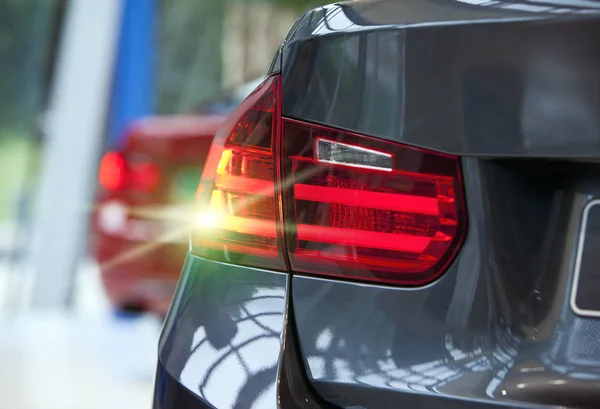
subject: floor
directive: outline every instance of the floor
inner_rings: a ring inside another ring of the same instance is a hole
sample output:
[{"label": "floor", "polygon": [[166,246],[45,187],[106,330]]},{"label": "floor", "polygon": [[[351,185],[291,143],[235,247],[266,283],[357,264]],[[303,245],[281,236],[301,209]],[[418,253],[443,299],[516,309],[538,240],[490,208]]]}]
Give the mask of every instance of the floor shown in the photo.
[{"label": "floor", "polygon": [[0,289],[4,290],[0,298],[3,314],[0,320],[0,392],[3,408],[18,409],[150,409],[156,357],[156,346],[161,323],[152,317],[142,317],[134,319],[115,318],[111,313],[102,291],[97,270],[92,263],[85,263],[81,268],[77,290],[77,306],[70,312],[58,311],[19,312],[10,298],[10,289],[25,285],[21,281],[28,279],[22,275],[16,276],[0,263]]}]

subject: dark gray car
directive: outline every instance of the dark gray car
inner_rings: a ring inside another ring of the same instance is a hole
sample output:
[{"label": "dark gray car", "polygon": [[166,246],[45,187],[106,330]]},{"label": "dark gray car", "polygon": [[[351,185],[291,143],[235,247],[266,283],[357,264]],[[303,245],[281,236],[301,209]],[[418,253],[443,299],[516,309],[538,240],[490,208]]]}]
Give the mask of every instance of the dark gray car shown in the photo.
[{"label": "dark gray car", "polygon": [[600,407],[600,108],[600,2],[589,0],[358,0],[312,10],[297,21],[275,57],[265,81],[236,109],[216,136],[199,187],[189,253],[161,336],[154,409],[233,408],[475,408]]}]

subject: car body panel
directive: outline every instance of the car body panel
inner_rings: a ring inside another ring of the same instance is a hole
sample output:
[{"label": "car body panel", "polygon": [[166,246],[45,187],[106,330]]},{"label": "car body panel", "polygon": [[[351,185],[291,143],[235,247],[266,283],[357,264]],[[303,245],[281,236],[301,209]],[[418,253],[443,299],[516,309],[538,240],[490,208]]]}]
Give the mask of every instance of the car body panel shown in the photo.
[{"label": "car body panel", "polygon": [[600,101],[597,96],[600,85],[600,56],[596,51],[600,45],[600,3],[585,2],[588,8],[568,6],[577,2],[554,1],[552,7],[523,2],[489,2],[490,6],[468,4],[458,1],[413,0],[409,1],[380,0],[347,2],[321,8],[305,14],[295,25],[282,47],[282,115],[453,154],[501,157],[523,157],[600,158]]},{"label": "car body panel", "polygon": [[[458,257],[440,280],[420,289],[403,289],[296,276],[292,280],[292,293],[299,343],[310,381],[325,398],[341,406],[384,407],[406,400],[407,394],[432,397],[436,395],[515,405],[563,405],[569,407],[593,407],[598,400],[600,351],[585,334],[600,332],[600,323],[574,314],[569,305],[575,249],[579,235],[581,215],[586,202],[596,194],[595,181],[585,183],[583,175],[593,175],[597,170],[567,165],[564,161],[600,158],[600,73],[600,55],[596,52],[600,38],[600,3],[553,2],[553,6],[518,2],[492,2],[479,6],[457,1],[355,1],[320,8],[304,15],[290,32],[281,49],[282,115],[411,145],[463,156],[463,171],[470,231]],[[540,167],[537,177],[527,167]],[[564,179],[555,172],[572,175]]]},{"label": "car body panel", "polygon": [[130,127],[123,151],[127,154],[145,154],[157,161],[175,165],[196,165],[203,157],[211,142],[214,135],[226,117],[222,115],[182,115],[178,116],[160,116],[144,118],[136,122]]},{"label": "car body panel", "polygon": [[[474,159],[463,159],[463,168],[470,228],[461,252],[442,278],[427,287],[408,289],[352,283],[293,275],[292,296],[299,344],[311,382],[325,398],[343,407],[390,408],[410,394],[425,397],[442,396],[486,402],[503,402],[514,407],[557,405],[565,407],[594,408],[600,400],[600,347],[595,334],[600,334],[600,320],[577,316],[570,307],[573,274],[584,209],[599,193],[597,178],[578,180],[576,176],[561,182],[548,171],[530,184],[538,184],[547,176],[546,196],[553,198],[550,205],[534,203],[527,195],[506,195],[508,186],[514,186],[513,176],[500,176],[507,166]],[[587,171],[571,173],[593,175],[598,171],[581,164]],[[523,199],[524,203],[506,203],[506,196]],[[521,220],[509,220],[509,213]],[[522,186],[530,192],[532,186]]]},{"label": "car body panel", "polygon": [[[570,310],[568,301],[581,212],[598,191],[590,190],[589,184],[582,183],[568,193],[551,227],[556,233],[550,240],[556,248],[548,266],[540,265],[537,270],[507,271],[494,262],[500,257],[492,246],[482,246],[480,238],[494,226],[485,221],[482,196],[473,193],[480,185],[475,160],[465,160],[472,176],[465,180],[472,227],[460,257],[440,280],[424,288],[408,289],[360,284],[295,275],[289,284],[286,274],[210,261],[190,254],[162,333],[159,353],[163,382],[169,382],[179,395],[191,394],[212,407],[241,407],[267,391],[272,400],[262,398],[256,407],[276,407],[274,383],[285,376],[295,376],[294,384],[317,390],[316,399],[322,398],[336,407],[392,408],[400,401],[421,407],[449,408],[510,406],[521,408],[554,406],[593,408],[598,400],[600,351],[594,335],[600,331],[598,320],[579,317]],[[268,375],[262,378],[241,363],[248,353],[259,360]],[[291,336],[299,347],[287,356],[280,340]],[[284,374],[281,369],[284,358],[294,363],[296,372]],[[252,389],[251,398],[240,398],[234,391]],[[223,393],[222,382],[228,382],[232,395]],[[531,274],[520,282],[514,282],[514,276]],[[516,246],[509,250],[518,255],[523,252]],[[249,316],[268,318],[256,323]],[[249,304],[257,307],[248,315]],[[210,380],[210,373],[221,382]]]},{"label": "car body panel", "polygon": [[[189,253],[169,313],[165,321],[159,343],[159,359],[155,383],[154,409],[254,408],[261,409],[281,408],[292,409],[308,408],[335,409],[344,401],[330,403],[314,390],[307,380],[296,335],[293,303],[289,303],[290,285],[287,275],[266,270],[235,266],[207,260]],[[436,404],[445,409],[480,409],[502,406],[474,401],[465,402],[441,396],[408,395],[405,401],[410,405],[429,405]],[[366,407],[380,407],[380,399],[376,399],[374,404]]]},{"label": "car body panel", "polygon": [[264,408],[275,407],[277,399],[276,381],[286,311],[288,279],[286,274],[236,266],[210,261],[189,254],[170,311],[165,322],[159,346],[159,361],[166,372],[183,386],[210,405],[220,408],[251,407]]},{"label": "car body panel", "polygon": [[[278,400],[240,401],[237,407],[382,408],[545,408],[549,407],[596,408],[600,399],[600,320],[578,315],[570,304],[583,213],[588,203],[600,197],[600,97],[600,17],[600,2],[555,0],[552,4],[495,1],[476,4],[449,0],[358,0],[315,9],[297,20],[268,71],[282,74],[282,117],[316,123],[420,147],[460,155],[469,227],[463,247],[442,277],[429,285],[413,288],[359,283],[292,272],[286,275],[277,272],[213,262],[188,254],[185,276],[217,276],[228,283],[227,293],[280,276],[282,295],[276,380]],[[172,305],[160,345],[159,379],[174,391],[170,402],[155,397],[155,408],[233,407],[231,399],[223,404],[197,390],[203,370],[193,382],[181,378],[181,365],[168,365],[167,358],[178,351],[187,358],[193,325],[184,331],[186,342],[176,348],[164,340],[180,337],[174,323],[202,319],[221,323],[222,302],[184,311],[178,295]],[[200,286],[182,278],[179,291],[189,299],[216,298]],[[275,353],[274,345],[268,354],[270,366]],[[246,276],[245,282],[226,279]],[[231,371],[237,383],[243,377]]]}]

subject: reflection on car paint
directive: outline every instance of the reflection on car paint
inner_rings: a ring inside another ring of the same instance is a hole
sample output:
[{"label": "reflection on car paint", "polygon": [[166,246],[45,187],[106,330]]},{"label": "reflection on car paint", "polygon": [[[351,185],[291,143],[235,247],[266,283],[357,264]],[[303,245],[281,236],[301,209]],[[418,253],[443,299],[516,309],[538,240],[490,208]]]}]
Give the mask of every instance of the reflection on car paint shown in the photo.
[{"label": "reflection on car paint", "polygon": [[514,359],[517,354],[517,339],[511,339],[513,346],[499,346],[491,350],[486,350],[480,345],[476,345],[470,350],[461,348],[455,341],[452,335],[446,335],[444,345],[448,358],[428,361],[408,366],[397,365],[394,360],[391,349],[387,349],[382,357],[372,362],[372,357],[367,355],[362,359],[350,361],[343,351],[348,349],[347,341],[342,337],[333,345],[332,334],[330,328],[325,328],[319,335],[316,342],[316,351],[307,356],[309,375],[314,381],[325,380],[329,382],[356,383],[381,388],[411,391],[443,393],[443,387],[452,388],[452,382],[472,374],[483,373],[483,375],[495,374],[485,392],[493,399],[497,388],[506,374],[514,364]]},{"label": "reflection on car paint", "polygon": [[231,266],[224,272],[222,264],[191,257],[193,261],[189,261],[184,268],[185,289],[177,292],[161,340],[161,360],[167,369],[182,385],[213,406],[224,409],[237,407],[274,408],[277,402],[276,383],[285,310],[287,278],[284,274],[265,274],[258,271]]},{"label": "reflection on car paint", "polygon": [[[278,355],[269,352],[279,350],[280,342],[279,338],[283,322],[283,311],[273,308],[273,299],[284,301],[285,291],[257,288],[251,299],[240,304],[240,314],[236,321],[237,333],[223,348],[216,348],[208,339],[205,327],[200,327],[195,334],[191,347],[193,351],[181,373],[180,380],[182,384],[195,387],[202,398],[219,408],[233,408],[237,398],[235,391],[241,391],[252,378],[271,372],[276,373]],[[275,374],[260,395],[267,401],[275,399]],[[254,402],[253,407],[266,407]]]}]

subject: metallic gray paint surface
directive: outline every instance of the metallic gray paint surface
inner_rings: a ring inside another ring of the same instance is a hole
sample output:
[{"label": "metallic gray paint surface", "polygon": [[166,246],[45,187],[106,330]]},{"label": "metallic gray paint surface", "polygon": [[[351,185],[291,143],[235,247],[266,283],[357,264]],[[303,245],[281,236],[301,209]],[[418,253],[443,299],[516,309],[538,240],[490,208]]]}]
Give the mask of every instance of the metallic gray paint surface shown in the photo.
[{"label": "metallic gray paint surface", "polygon": [[[569,299],[575,250],[583,206],[599,190],[584,184],[576,185],[564,191],[559,186],[554,193],[561,197],[547,213],[549,218],[539,221],[548,228],[539,234],[548,240],[533,257],[520,231],[500,232],[502,224],[510,224],[508,219],[494,216],[496,210],[511,206],[508,202],[497,201],[487,190],[503,189],[500,177],[492,185],[489,174],[499,174],[500,170],[489,171],[480,161],[468,159],[463,162],[470,226],[466,242],[456,261],[440,280],[424,288],[410,289],[372,286],[296,276],[292,280],[292,297],[300,347],[305,360],[308,374],[323,397],[345,407],[394,407],[410,393],[426,397],[443,396],[489,402],[504,402],[516,408],[543,405],[588,408],[598,407],[600,400],[600,321],[578,317],[570,310]],[[503,263],[503,250],[511,254],[516,264]],[[514,234],[514,240],[506,240],[505,234]],[[535,212],[525,215],[535,220]]]},{"label": "metallic gray paint surface", "polygon": [[[405,407],[442,409],[489,406],[598,408],[600,400],[600,321],[574,315],[568,301],[582,209],[589,200],[599,196],[597,168],[573,170],[554,162],[530,180],[523,176],[527,166],[470,158],[462,160],[470,227],[467,239],[457,259],[441,279],[424,288],[408,289],[369,285],[295,275],[291,280],[291,294],[287,294],[287,275],[212,262],[189,255],[160,344],[160,360],[171,376],[205,401],[218,408],[277,406],[277,369],[281,355],[281,334],[297,337],[308,377],[320,395],[338,407],[387,408]],[[511,157],[600,158],[600,21],[593,1],[588,9],[559,4],[554,7],[522,1],[494,1],[483,7],[449,0],[358,0],[309,12],[295,24],[269,70],[283,73],[283,115],[419,146],[468,156]],[[285,320],[286,297],[290,295],[294,311],[289,322]],[[254,359],[237,356],[240,350],[251,350]],[[268,325],[249,316],[271,317]]]},{"label": "metallic gray paint surface", "polygon": [[[395,408],[401,402],[407,406],[442,409],[507,405],[511,407],[556,407],[595,408],[600,400],[600,320],[577,317],[568,307],[573,265],[582,208],[600,194],[594,174],[598,174],[596,165],[579,165],[570,173],[553,163],[556,173],[543,169],[539,178],[524,182],[520,196],[514,190],[515,179],[527,179],[510,165],[466,158],[463,163],[470,228],[467,240],[457,260],[441,279],[424,288],[405,289],[296,276],[291,281],[292,320],[286,321],[288,280],[285,274],[209,261],[189,254],[160,342],[159,360],[170,375],[200,399],[218,408],[249,407],[277,408],[277,381],[281,375],[281,337],[285,330],[297,338],[306,373],[294,373],[296,378],[307,376],[320,395],[338,407]],[[547,186],[538,186],[535,195],[555,198],[548,207],[536,202],[527,193],[547,179]],[[541,237],[548,238],[538,245],[545,250],[530,247]],[[524,203],[506,201],[506,197],[520,197]],[[556,174],[563,174],[571,175],[557,182]],[[505,217],[517,211],[512,220]]]},{"label": "metallic gray paint surface", "polygon": [[276,383],[284,318],[286,308],[287,276],[281,273],[270,272],[209,261],[192,255],[188,255],[171,309],[164,325],[159,346],[159,360],[169,375],[204,401],[220,409],[247,407],[268,409],[277,407]]},{"label": "metallic gray paint surface", "polygon": [[553,2],[554,6],[524,1],[495,1],[485,5],[475,5],[453,0],[393,0],[363,1],[359,0],[320,8],[303,16],[292,29],[283,45],[281,69],[283,80],[282,112],[284,116],[311,121],[427,148],[461,155],[567,157],[600,157],[600,52],[600,3],[586,2],[587,8],[573,6],[569,1]]}]

